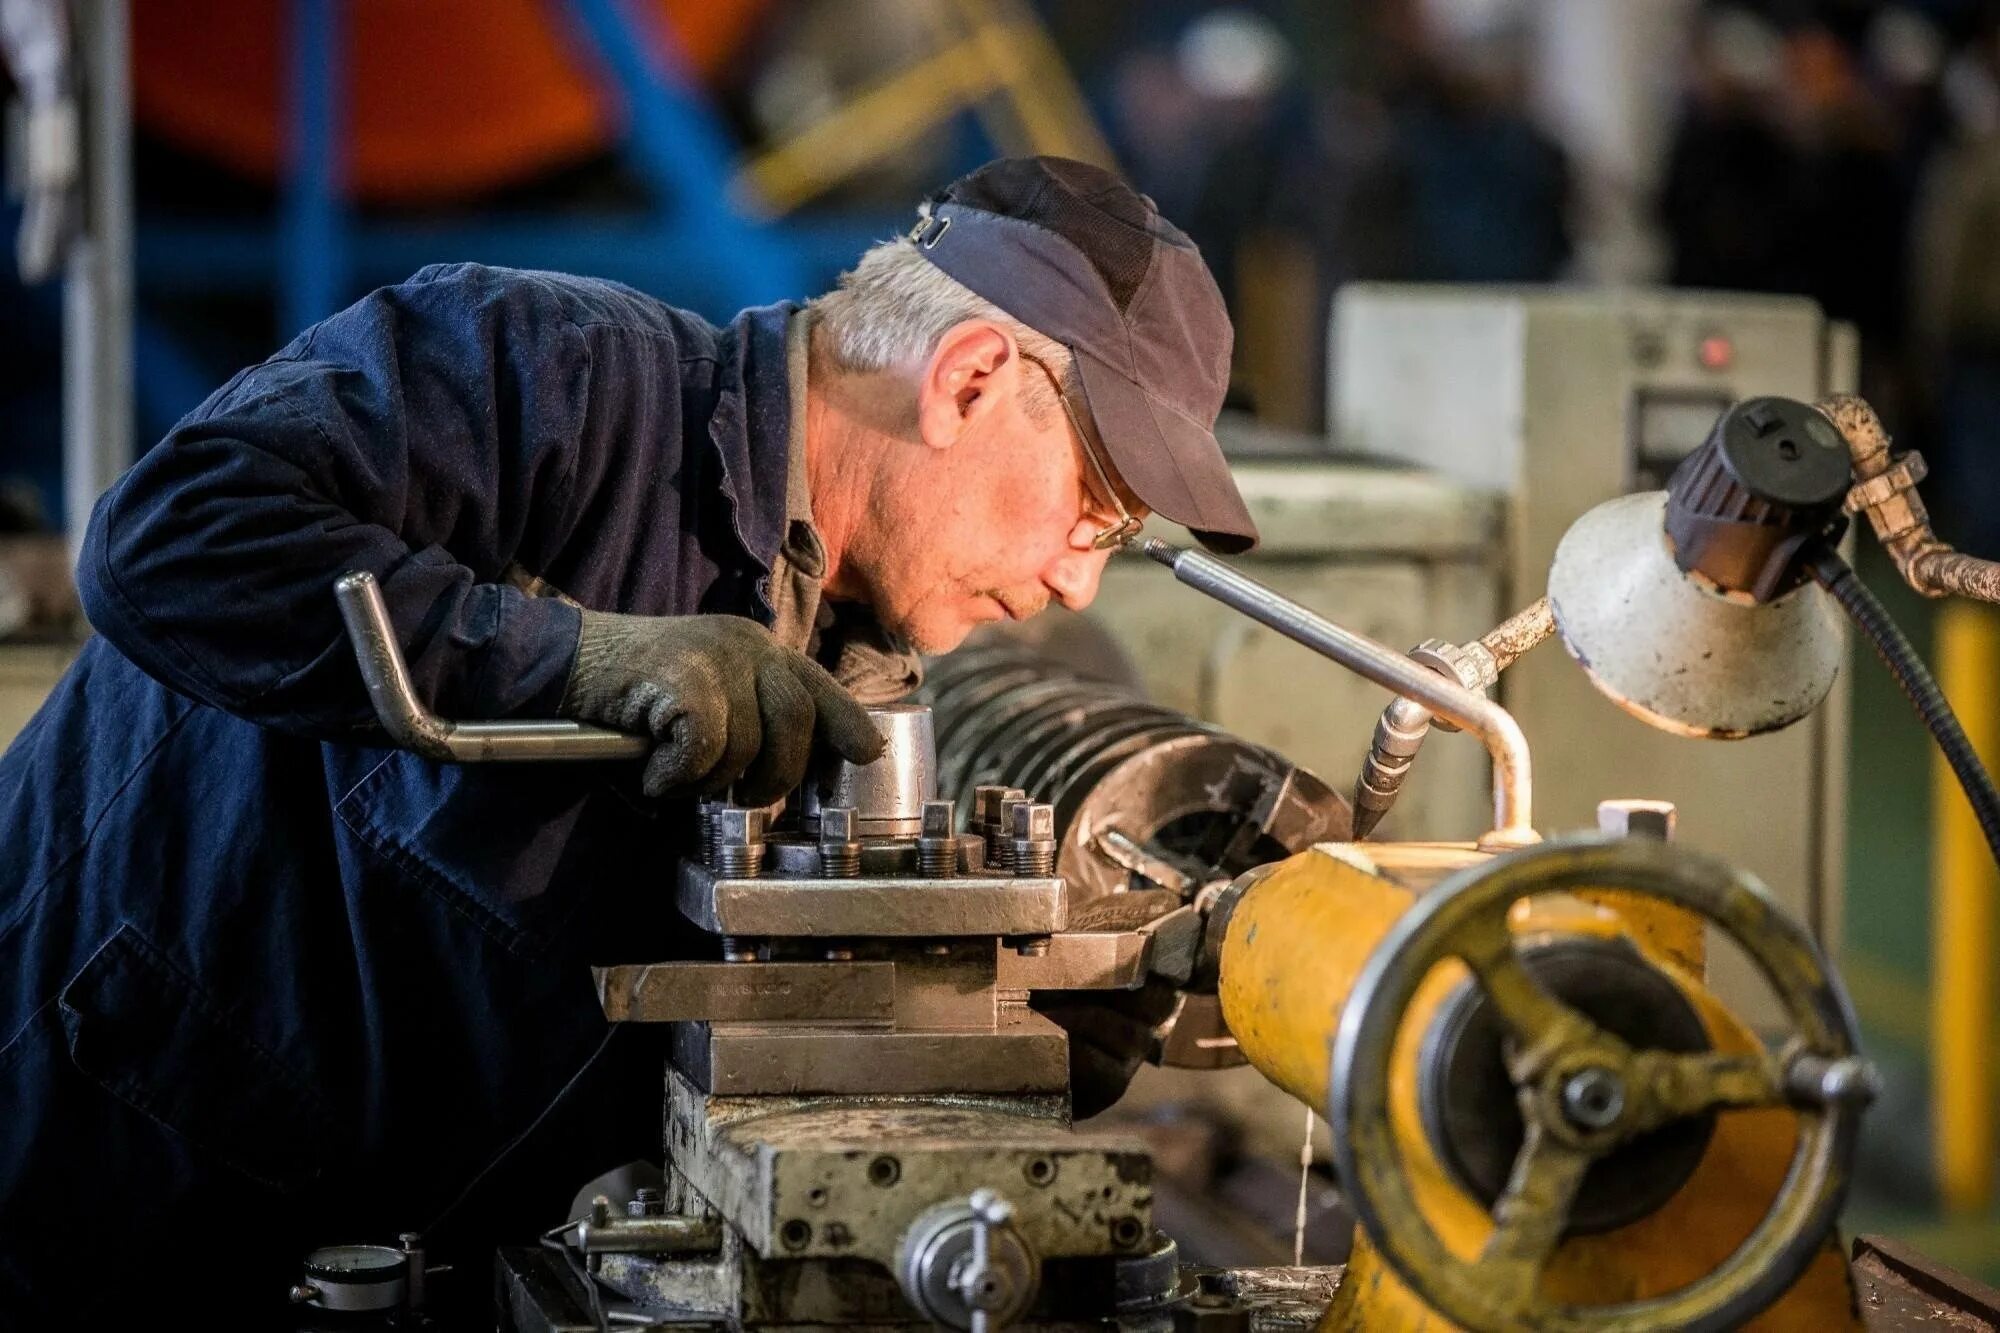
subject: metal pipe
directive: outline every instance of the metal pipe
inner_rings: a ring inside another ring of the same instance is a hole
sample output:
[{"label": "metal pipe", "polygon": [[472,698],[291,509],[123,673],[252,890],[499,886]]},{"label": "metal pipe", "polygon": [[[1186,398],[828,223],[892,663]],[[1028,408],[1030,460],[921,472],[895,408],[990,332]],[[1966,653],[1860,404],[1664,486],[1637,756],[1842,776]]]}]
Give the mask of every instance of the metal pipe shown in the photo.
[{"label": "metal pipe", "polygon": [[[1365,839],[1392,809],[1434,720],[1429,710],[1407,698],[1397,698],[1384,710],[1353,793],[1355,839]],[[1482,692],[1494,684],[1501,672],[1554,634],[1555,626],[1550,600],[1545,596],[1464,647],[1432,640],[1412,652],[1411,658],[1457,681],[1467,689]]]},{"label": "metal pipe", "polygon": [[1217,559],[1152,538],[1143,542],[1143,553],[1171,569],[1179,580],[1371,681],[1413,701],[1480,738],[1493,758],[1495,823],[1488,842],[1524,846],[1539,840],[1532,827],[1532,780],[1529,747],[1518,723],[1504,708],[1390,648],[1316,614],[1238,572]]},{"label": "metal pipe", "polygon": [[1850,514],[1866,514],[1876,535],[1907,584],[1929,599],[1953,595],[1990,603],[2000,603],[2000,563],[1960,553],[1936,536],[1917,488],[1928,472],[1921,455],[1913,451],[1894,457],[1889,436],[1875,411],[1864,399],[1853,395],[1836,395],[1819,401],[1816,408],[1835,426],[1849,447],[1855,482],[1845,506]]},{"label": "metal pipe", "polygon": [[1522,656],[1553,636],[1555,625],[1551,603],[1545,595],[1479,638],[1476,646],[1492,658],[1491,675],[1496,678]]},{"label": "metal pipe", "polygon": [[396,744],[431,759],[448,762],[585,761],[644,758],[652,746],[646,737],[562,720],[451,722],[432,714],[419,702],[375,576],[362,570],[345,575],[335,582],[335,595],[355,651],[358,666],[378,718]]}]

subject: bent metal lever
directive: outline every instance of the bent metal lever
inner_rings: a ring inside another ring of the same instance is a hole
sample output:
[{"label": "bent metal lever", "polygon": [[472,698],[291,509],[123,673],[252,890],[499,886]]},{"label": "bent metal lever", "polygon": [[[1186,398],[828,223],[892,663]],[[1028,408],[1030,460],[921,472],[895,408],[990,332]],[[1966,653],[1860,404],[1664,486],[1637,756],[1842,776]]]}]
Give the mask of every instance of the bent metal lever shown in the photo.
[{"label": "bent metal lever", "polygon": [[638,759],[648,755],[652,742],[638,735],[556,719],[456,722],[443,719],[425,709],[417,698],[375,575],[360,571],[347,573],[335,582],[334,593],[356,655],[358,667],[379,720],[395,744],[431,759],[450,762],[571,761]]}]

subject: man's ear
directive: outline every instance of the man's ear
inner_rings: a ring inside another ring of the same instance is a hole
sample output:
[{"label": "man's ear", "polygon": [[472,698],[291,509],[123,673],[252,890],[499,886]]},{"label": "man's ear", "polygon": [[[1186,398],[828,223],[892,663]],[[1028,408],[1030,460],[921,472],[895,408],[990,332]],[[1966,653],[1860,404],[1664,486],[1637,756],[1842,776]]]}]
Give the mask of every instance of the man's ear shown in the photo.
[{"label": "man's ear", "polygon": [[1020,360],[1013,335],[999,324],[984,318],[963,321],[945,332],[925,367],[918,386],[917,423],[922,442],[934,448],[949,448],[1001,400],[998,391],[1019,375]]}]

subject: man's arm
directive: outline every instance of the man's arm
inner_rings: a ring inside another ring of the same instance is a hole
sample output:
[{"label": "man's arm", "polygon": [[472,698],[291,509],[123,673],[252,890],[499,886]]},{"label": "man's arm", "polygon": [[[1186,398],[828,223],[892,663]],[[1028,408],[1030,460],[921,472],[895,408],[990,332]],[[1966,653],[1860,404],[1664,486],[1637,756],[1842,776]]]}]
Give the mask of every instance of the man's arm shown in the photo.
[{"label": "man's arm", "polygon": [[377,292],[310,331],[277,357],[236,377],[150,451],[98,502],[79,563],[78,585],[89,620],[117,649],[174,690],[269,726],[316,736],[346,736],[373,724],[330,589],[346,570],[369,570],[379,579],[420,696],[441,712],[473,717],[556,713],[578,642],[579,611],[555,599],[531,597],[497,580],[519,550],[560,546],[588,407],[591,368],[587,345],[554,296],[531,281],[466,267],[426,271],[408,283]]}]

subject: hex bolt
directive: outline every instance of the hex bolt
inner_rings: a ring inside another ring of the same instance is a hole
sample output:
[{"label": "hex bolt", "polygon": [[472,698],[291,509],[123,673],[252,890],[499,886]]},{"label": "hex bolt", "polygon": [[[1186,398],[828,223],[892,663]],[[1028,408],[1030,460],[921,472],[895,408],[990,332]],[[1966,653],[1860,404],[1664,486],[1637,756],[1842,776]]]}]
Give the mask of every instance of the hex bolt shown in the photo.
[{"label": "hex bolt", "polygon": [[821,810],[819,825],[819,849],[822,872],[826,878],[842,879],[859,877],[861,869],[862,846],[855,833],[855,810],[849,807],[826,807]]},{"label": "hex bolt", "polygon": [[718,839],[717,873],[726,878],[751,879],[760,876],[765,850],[763,842],[767,818],[765,810],[726,805],[717,813]]},{"label": "hex bolt", "polygon": [[725,962],[752,962],[757,960],[757,947],[754,942],[733,936],[721,936],[720,941],[721,956]]},{"label": "hex bolt", "polygon": [[950,878],[959,872],[959,853],[954,804],[949,799],[924,802],[921,829],[917,845],[919,874],[925,878]]},{"label": "hex bolt", "polygon": [[974,799],[968,822],[968,831],[985,840],[999,819],[1000,805],[1008,790],[1005,786],[993,785],[980,785],[975,788]]},{"label": "hex bolt", "polygon": [[1784,1079],[1786,1093],[1796,1104],[1825,1106],[1843,1103],[1866,1105],[1875,1099],[1881,1089],[1879,1076],[1870,1062],[1859,1056],[1830,1058],[1807,1053],[1794,1057],[1785,1070]]},{"label": "hex bolt", "polygon": [[997,821],[988,831],[988,864],[1010,875],[1016,874],[1013,857],[1014,848],[1012,834],[1018,809],[1029,804],[1025,792],[1018,789],[1008,789],[1000,803]]},{"label": "hex bolt", "polygon": [[1048,877],[1054,874],[1058,846],[1055,836],[1053,805],[1029,803],[1013,806],[1010,843],[1011,869],[1016,876]]},{"label": "hex bolt", "polygon": [[1597,808],[1598,829],[1601,833],[1619,837],[1646,838],[1662,841],[1672,841],[1676,833],[1677,813],[1674,803],[1654,800],[1614,799],[1600,802]]},{"label": "hex bolt", "polygon": [[1603,1130],[1617,1123],[1625,1108],[1626,1096],[1622,1080],[1612,1071],[1597,1067],[1586,1067],[1571,1075],[1563,1085],[1561,1096],[1563,1113],[1572,1123],[1585,1130]]},{"label": "hex bolt", "polygon": [[719,868],[720,829],[718,816],[724,802],[704,799],[698,805],[697,810],[699,833],[705,863],[711,870]]},{"label": "hex bolt", "polygon": [[664,1216],[666,1211],[664,1188],[657,1187],[640,1187],[636,1192],[635,1197],[627,1203],[627,1214],[634,1217]]}]

